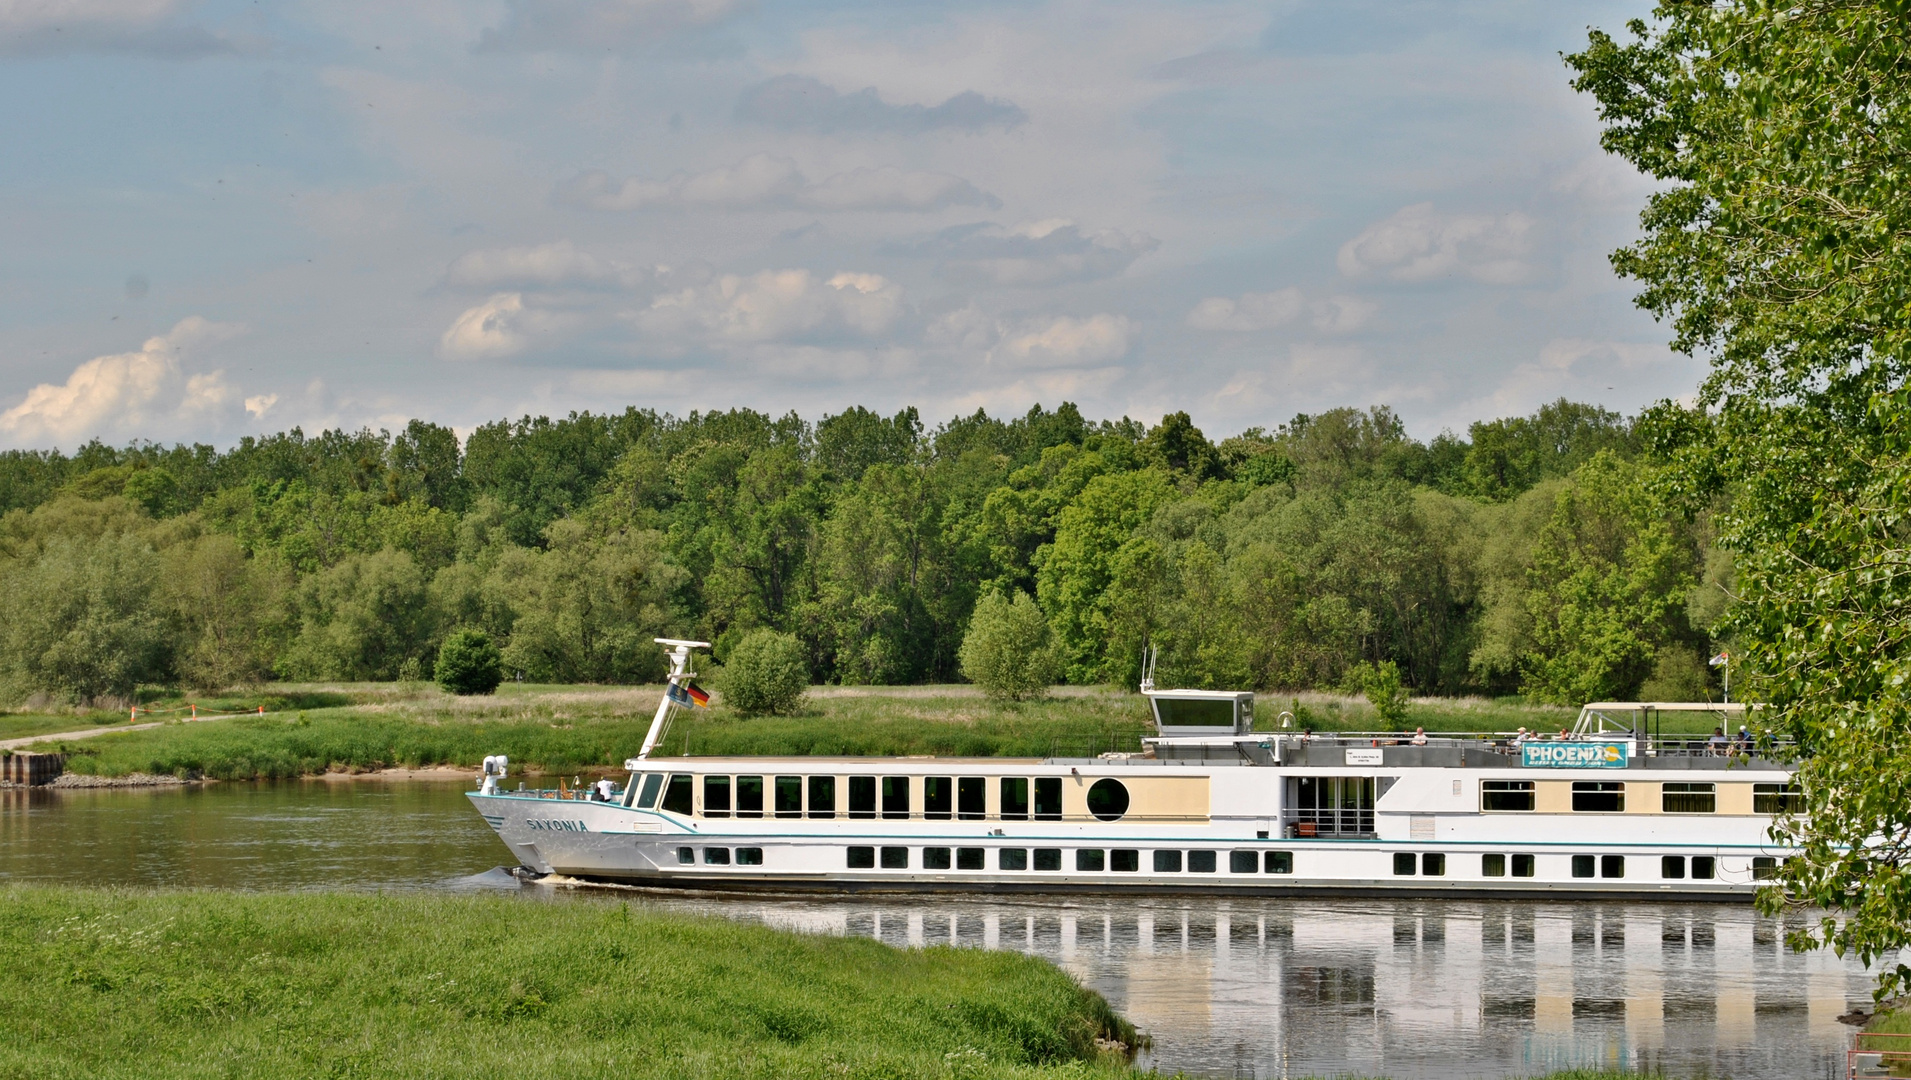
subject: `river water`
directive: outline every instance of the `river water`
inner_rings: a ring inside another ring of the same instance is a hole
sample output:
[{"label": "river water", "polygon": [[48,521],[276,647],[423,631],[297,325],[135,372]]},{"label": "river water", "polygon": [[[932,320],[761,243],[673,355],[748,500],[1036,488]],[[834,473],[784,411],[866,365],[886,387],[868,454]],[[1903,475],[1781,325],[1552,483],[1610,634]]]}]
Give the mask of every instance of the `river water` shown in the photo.
[{"label": "river water", "polygon": [[[1148,1064],[1204,1076],[1275,1077],[1366,1075],[1443,1080],[1519,1076],[1578,1066],[1629,1067],[1677,1076],[1783,1080],[1841,1076],[1849,1031],[1836,1017],[1868,998],[1870,983],[1861,967],[1823,952],[1799,955],[1783,948],[1782,927],[1742,906],[1646,903],[1148,898],[682,898],[645,895],[650,904],[812,931],[870,936],[900,945],[950,944],[1024,950],[1053,960],[1099,991],[1155,1040]],[[452,782],[309,781],[170,789],[0,792],[0,880],[257,889],[492,889],[569,902],[592,902],[608,892],[520,885],[496,869],[510,857]]]}]

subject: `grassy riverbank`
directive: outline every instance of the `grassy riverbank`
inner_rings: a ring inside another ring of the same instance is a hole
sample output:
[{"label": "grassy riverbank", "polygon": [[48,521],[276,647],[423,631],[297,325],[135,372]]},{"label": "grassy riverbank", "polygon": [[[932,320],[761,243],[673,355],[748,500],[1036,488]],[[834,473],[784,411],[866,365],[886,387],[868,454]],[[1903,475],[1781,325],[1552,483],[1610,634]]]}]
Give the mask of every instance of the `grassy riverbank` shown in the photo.
[{"label": "grassy riverbank", "polygon": [[[505,685],[496,696],[456,699],[425,683],[271,687],[264,695],[195,698],[201,712],[267,709],[265,716],[241,716],[203,723],[178,723],[66,743],[70,771],[105,776],[145,773],[248,779],[437,765],[472,767],[486,754],[505,753],[518,765],[550,774],[613,769],[638,749],[658,699],[658,688]],[[1039,756],[1137,749],[1150,723],[1140,696],[1104,688],[1062,688],[1042,702],[994,703],[966,685],[887,688],[817,688],[797,716],[745,718],[719,705],[678,717],[662,749],[669,754]],[[1549,730],[1572,723],[1571,709],[1475,699],[1420,699],[1409,718],[1432,731],[1510,731],[1517,726]],[[1365,701],[1322,694],[1264,695],[1258,705],[1259,728],[1276,731],[1283,710],[1297,714],[1291,731],[1370,730],[1381,726]],[[120,716],[0,716],[0,739],[78,728]],[[156,707],[178,709],[184,702],[160,702]]]},{"label": "grassy riverbank", "polygon": [[718,920],[659,915],[614,903],[535,903],[488,897],[116,892],[14,887],[0,890],[0,1076],[79,1077],[611,1075],[645,1077],[1022,1077],[1124,1073],[1121,1057],[1098,1050],[1096,1040],[1135,1038],[1104,1001],[1046,962],[1012,953],[962,949],[898,950],[873,941],[791,934]]}]

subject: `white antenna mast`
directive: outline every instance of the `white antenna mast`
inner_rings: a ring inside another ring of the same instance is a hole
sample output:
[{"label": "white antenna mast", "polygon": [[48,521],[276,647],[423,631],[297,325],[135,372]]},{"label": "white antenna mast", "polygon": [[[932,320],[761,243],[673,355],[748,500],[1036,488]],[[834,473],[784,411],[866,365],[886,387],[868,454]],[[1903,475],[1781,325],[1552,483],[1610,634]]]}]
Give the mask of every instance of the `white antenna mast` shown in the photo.
[{"label": "white antenna mast", "polygon": [[663,697],[640,750],[638,760],[645,760],[662,738],[668,722],[678,705],[671,692],[695,675],[688,668],[691,651],[696,648],[710,648],[709,643],[689,640],[656,638],[655,642],[669,647],[671,667]]},{"label": "white antenna mast", "polygon": [[1158,656],[1158,647],[1152,646],[1144,646],[1143,671],[1139,689],[1144,694],[1154,690],[1154,673]]}]

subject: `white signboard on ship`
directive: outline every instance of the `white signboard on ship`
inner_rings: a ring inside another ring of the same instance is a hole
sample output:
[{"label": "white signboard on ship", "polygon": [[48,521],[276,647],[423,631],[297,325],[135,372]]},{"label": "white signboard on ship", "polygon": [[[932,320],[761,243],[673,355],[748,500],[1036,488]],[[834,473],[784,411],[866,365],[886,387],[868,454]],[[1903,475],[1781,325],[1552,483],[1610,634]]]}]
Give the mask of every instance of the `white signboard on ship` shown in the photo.
[{"label": "white signboard on ship", "polygon": [[1528,767],[1577,768],[1624,768],[1629,765],[1630,742],[1530,742],[1522,745],[1522,765]]}]

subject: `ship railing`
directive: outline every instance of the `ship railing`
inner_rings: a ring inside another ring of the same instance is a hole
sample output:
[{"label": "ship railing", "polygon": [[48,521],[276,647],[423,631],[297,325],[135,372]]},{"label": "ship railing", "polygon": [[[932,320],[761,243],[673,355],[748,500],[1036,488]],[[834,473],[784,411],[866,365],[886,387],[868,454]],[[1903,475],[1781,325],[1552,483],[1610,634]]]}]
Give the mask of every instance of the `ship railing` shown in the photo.
[{"label": "ship railing", "polygon": [[1847,1080],[1911,1080],[1911,1034],[1899,1034],[1862,1032],[1855,1035],[1853,1047],[1847,1051]]},{"label": "ship railing", "polygon": [[[1639,740],[1611,734],[1602,737],[1561,739],[1550,735],[1528,735],[1528,743],[1625,741],[1634,743],[1638,753],[1654,757],[1756,757],[1788,761],[1797,747],[1793,741],[1762,736],[1746,741],[1735,735],[1722,737],[1701,734],[1647,737]],[[1321,746],[1353,748],[1421,746],[1474,748],[1509,754],[1518,754],[1517,732],[1453,732],[1427,733],[1424,743],[1415,743],[1413,734],[1396,731],[1343,731],[1303,733],[1283,731],[1265,734]]]}]

